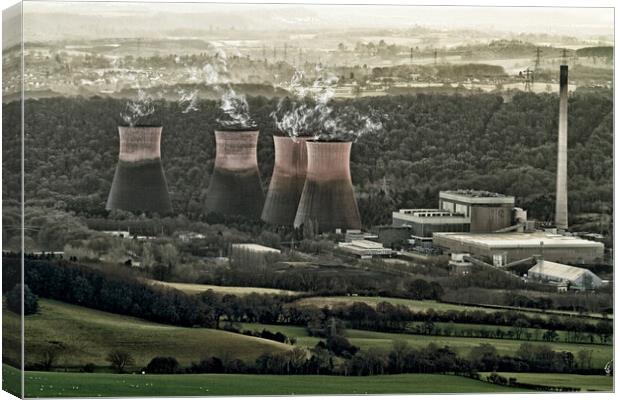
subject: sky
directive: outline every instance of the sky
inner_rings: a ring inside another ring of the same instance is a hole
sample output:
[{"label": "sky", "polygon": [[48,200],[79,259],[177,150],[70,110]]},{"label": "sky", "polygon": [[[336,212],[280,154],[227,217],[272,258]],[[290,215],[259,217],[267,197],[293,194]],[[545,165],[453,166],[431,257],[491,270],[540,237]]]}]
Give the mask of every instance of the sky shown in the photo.
[{"label": "sky", "polygon": [[462,28],[480,30],[494,30],[518,33],[544,33],[574,36],[580,38],[596,35],[613,35],[614,14],[612,8],[510,7],[419,6],[333,5],[275,5],[176,3],[114,3],[98,2],[90,3],[26,1],[24,5],[26,37],[32,40],[51,40],[80,37],[126,37],[152,35],[156,37],[167,31],[178,29],[204,29],[211,23],[227,24],[238,29],[262,30],[341,29],[362,28],[399,29],[419,25],[443,29]]}]

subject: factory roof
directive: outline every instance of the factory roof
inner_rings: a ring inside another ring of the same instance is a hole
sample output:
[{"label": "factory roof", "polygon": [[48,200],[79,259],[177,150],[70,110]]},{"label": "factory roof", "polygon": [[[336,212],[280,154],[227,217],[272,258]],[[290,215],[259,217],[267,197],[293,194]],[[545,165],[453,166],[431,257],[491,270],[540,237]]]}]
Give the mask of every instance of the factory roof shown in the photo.
[{"label": "factory roof", "polygon": [[537,264],[528,270],[528,274],[533,273],[561,279],[569,281],[574,281],[585,273],[590,273],[592,272],[586,269],[553,262],[543,260],[539,260]]},{"label": "factory roof", "polygon": [[487,248],[525,248],[556,247],[564,247],[569,248],[584,247],[588,248],[597,247],[603,248],[605,246],[601,243],[587,240],[572,236],[568,236],[537,231],[539,232],[523,233],[515,232],[503,233],[434,233],[432,238],[442,238]]},{"label": "factory roof", "polygon": [[470,219],[461,213],[456,213],[444,210],[434,209],[401,209],[398,211],[393,212],[392,216],[402,220],[421,223],[438,223],[436,224],[445,223],[469,223]]},{"label": "factory roof", "polygon": [[281,251],[277,249],[257,244],[253,243],[238,243],[236,244],[232,244],[232,247],[235,248],[247,250],[262,253],[281,253]]},{"label": "factory roof", "polygon": [[460,189],[456,190],[440,191],[439,196],[442,199],[462,201],[470,203],[483,204],[514,204],[515,201],[514,196],[509,196],[502,194],[487,191],[477,190],[466,190]]}]

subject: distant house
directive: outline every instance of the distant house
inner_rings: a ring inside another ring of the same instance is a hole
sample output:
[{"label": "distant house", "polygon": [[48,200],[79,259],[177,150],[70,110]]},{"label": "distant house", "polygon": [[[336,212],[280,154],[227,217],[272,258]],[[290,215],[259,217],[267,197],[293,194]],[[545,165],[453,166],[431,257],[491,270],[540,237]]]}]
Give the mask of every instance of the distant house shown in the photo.
[{"label": "distant house", "polygon": [[569,288],[573,290],[591,290],[603,286],[603,281],[596,275],[587,269],[557,263],[543,260],[538,260],[537,264],[528,270],[528,278],[548,283],[557,285],[559,291],[564,291]]}]

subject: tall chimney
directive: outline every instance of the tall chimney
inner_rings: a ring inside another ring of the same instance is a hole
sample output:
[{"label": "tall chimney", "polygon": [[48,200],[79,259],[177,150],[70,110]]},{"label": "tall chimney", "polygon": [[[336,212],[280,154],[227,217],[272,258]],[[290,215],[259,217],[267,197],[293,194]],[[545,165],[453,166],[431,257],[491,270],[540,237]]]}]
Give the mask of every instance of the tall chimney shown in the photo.
[{"label": "tall chimney", "polygon": [[276,225],[292,226],[294,221],[306,178],[307,164],[306,137],[294,138],[286,136],[273,136],[275,155],[274,167],[261,218],[267,222]]},{"label": "tall chimney", "polygon": [[171,205],[166,181],[161,161],[160,146],[162,126],[118,126],[120,144],[119,159],[106,206],[107,210],[118,209],[135,212],[157,212],[163,214],[171,211]]},{"label": "tall chimney", "polygon": [[311,223],[314,230],[320,233],[332,231],[338,228],[343,229],[361,229],[360,217],[351,180],[349,164],[350,158],[351,142],[323,142],[314,140],[306,142],[308,157],[308,167],[304,187],[293,226],[297,228],[304,224]]},{"label": "tall chimney", "polygon": [[257,144],[259,132],[255,130],[215,130],[216,154],[214,169],[207,192],[205,208],[207,212],[215,212],[228,216],[239,215],[254,219],[259,219],[263,208],[264,199],[257,161]]},{"label": "tall chimney", "polygon": [[567,132],[568,92],[568,65],[560,65],[560,88],[559,117],[558,148],[557,171],[556,194],[555,221],[556,227],[561,230],[568,230],[567,187]]}]

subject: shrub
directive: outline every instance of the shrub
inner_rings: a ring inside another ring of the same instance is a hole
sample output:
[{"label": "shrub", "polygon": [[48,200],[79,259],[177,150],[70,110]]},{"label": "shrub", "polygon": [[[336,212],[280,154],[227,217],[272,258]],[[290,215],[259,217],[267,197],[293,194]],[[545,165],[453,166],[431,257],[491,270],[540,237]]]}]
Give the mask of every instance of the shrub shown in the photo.
[{"label": "shrub", "polygon": [[179,368],[179,364],[177,360],[173,357],[154,357],[149,363],[146,368],[146,373],[159,374],[173,374],[178,372]]},{"label": "shrub", "polygon": [[[7,292],[6,300],[7,308],[12,311],[19,314],[22,312],[22,284],[16,284],[11,291]],[[23,285],[24,315],[28,315],[35,314],[38,310],[38,298],[30,289],[27,285]]]},{"label": "shrub", "polygon": [[92,363],[88,363],[83,366],[82,371],[86,373],[93,373],[95,369],[95,365]]}]

